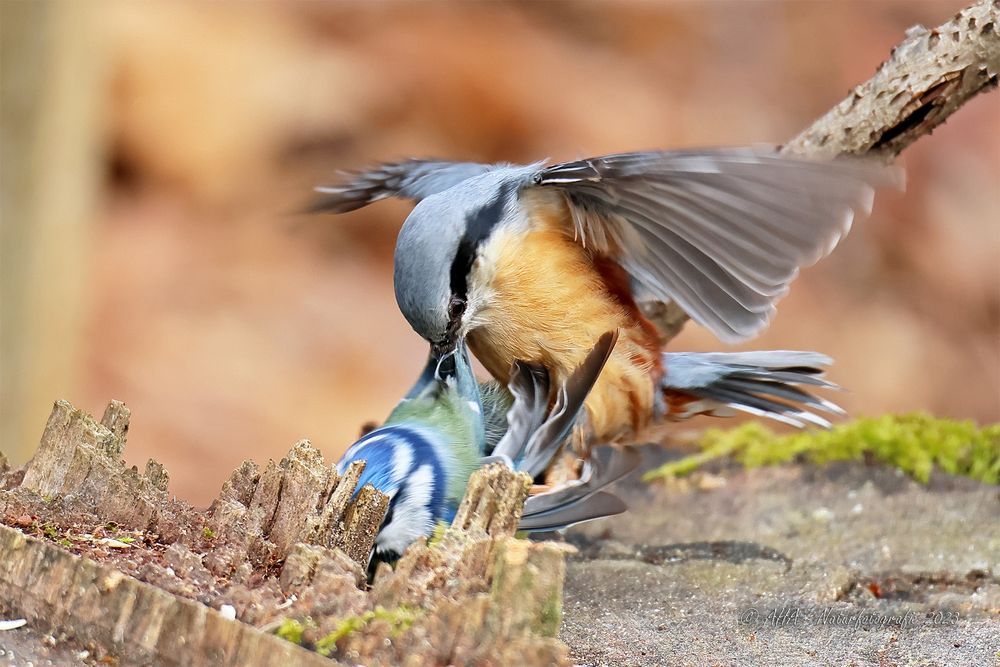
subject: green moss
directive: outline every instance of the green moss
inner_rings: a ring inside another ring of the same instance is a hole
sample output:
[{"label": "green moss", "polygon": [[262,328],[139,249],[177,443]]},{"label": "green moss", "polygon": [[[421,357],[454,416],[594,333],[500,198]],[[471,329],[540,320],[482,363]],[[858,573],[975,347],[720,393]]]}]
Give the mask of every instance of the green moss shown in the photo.
[{"label": "green moss", "polygon": [[325,657],[329,657],[336,649],[336,645],[341,639],[365,626],[371,620],[368,616],[374,612],[366,612],[364,615],[347,617],[338,623],[334,630],[319,640],[316,645],[316,651]]},{"label": "green moss", "polygon": [[276,635],[290,642],[301,645],[303,640],[303,634],[306,628],[304,624],[298,620],[289,618],[283,620],[281,624],[275,632]]},{"label": "green moss", "polygon": [[686,475],[708,462],[729,455],[748,468],[805,460],[818,464],[835,461],[873,459],[897,467],[925,484],[935,467],[951,474],[965,476],[987,483],[1000,484],[1000,424],[979,427],[972,422],[938,419],[925,414],[863,418],[839,425],[828,431],[813,431],[779,436],[757,422],[748,423],[731,430],[712,430],[706,433],[700,445],[702,451],[647,472],[645,481]]},{"label": "green moss", "polygon": [[548,599],[544,602],[539,614],[537,630],[542,636],[551,637],[557,636],[562,621],[561,590],[557,587],[553,587],[551,594]]},{"label": "green moss", "polygon": [[216,539],[216,534],[214,530],[207,526],[203,527],[202,535],[206,539]]},{"label": "green moss", "polygon": [[443,539],[450,525],[448,522],[442,521],[438,521],[434,528],[432,533],[427,542],[429,546],[436,544]]},{"label": "green moss", "polygon": [[390,636],[395,636],[407,629],[421,616],[422,611],[404,605],[393,609],[388,610],[382,607],[377,607],[360,615],[347,617],[340,621],[334,630],[319,640],[316,644],[316,651],[327,658],[333,654],[339,641],[349,635],[361,629],[373,621],[384,621],[390,625]]}]

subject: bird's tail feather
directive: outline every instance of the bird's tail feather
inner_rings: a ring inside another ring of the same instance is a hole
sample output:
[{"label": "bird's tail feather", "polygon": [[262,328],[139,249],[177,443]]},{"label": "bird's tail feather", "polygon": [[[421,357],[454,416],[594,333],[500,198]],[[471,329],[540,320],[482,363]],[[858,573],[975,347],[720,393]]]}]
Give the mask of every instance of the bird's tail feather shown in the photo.
[{"label": "bird's tail feather", "polygon": [[838,386],[822,378],[824,368],[833,362],[829,357],[815,352],[777,350],[773,351],[725,353],[665,353],[664,360],[666,372],[662,385],[665,416],[669,419],[682,419],[699,414],[730,415],[737,411],[768,418],[801,428],[810,423],[827,429],[832,425],[817,411],[842,416],[845,412],[834,403],[811,393],[804,388],[838,390]]}]

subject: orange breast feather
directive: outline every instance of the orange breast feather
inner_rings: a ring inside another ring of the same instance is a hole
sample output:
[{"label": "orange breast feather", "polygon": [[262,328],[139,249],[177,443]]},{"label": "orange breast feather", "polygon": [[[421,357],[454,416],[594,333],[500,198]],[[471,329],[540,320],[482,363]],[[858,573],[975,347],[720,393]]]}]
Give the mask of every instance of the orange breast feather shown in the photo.
[{"label": "orange breast feather", "polygon": [[524,235],[499,230],[483,250],[483,258],[475,264],[470,284],[478,286],[469,300],[475,302],[474,319],[468,339],[473,352],[495,377],[505,382],[514,359],[543,363],[560,383],[579,364],[602,334],[618,328],[620,340],[586,402],[593,442],[605,442],[628,436],[643,428],[652,417],[654,384],[660,378],[659,343],[655,328],[640,314],[631,298],[624,272],[607,258],[596,258],[574,240],[565,209],[556,202],[548,202],[532,208],[532,230]]}]

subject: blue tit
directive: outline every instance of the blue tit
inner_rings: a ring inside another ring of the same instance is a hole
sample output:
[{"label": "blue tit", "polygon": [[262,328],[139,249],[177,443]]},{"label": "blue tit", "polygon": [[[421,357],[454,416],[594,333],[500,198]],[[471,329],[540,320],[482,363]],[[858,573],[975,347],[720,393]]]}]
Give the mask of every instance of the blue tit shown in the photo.
[{"label": "blue tit", "polygon": [[[390,497],[389,509],[374,543],[375,560],[394,560],[417,538],[430,535],[438,523],[451,521],[464,494],[470,474],[485,463],[499,461],[535,477],[547,467],[574,424],[587,395],[600,374],[617,341],[617,333],[605,333],[563,385],[555,390],[556,401],[549,405],[550,380],[545,367],[518,362],[511,371],[509,393],[514,397],[512,405],[494,386],[482,393],[473,373],[465,346],[461,343],[427,367],[415,386],[391,413],[384,425],[361,438],[348,449],[337,465],[340,474],[354,461],[366,461],[357,488],[370,484]],[[587,463],[579,481],[534,496],[526,502],[520,528],[531,531],[546,531],[625,511],[622,501],[602,489],[631,470],[636,462],[634,455],[601,447],[600,454]],[[492,411],[509,407],[503,420],[503,434],[495,444],[488,444],[484,414],[484,394]]]}]

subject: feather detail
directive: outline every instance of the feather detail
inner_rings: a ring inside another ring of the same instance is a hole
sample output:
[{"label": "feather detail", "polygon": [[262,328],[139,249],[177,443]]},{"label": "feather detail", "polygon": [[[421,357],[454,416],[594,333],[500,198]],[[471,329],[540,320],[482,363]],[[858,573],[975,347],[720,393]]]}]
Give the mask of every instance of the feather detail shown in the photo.
[{"label": "feather detail", "polygon": [[340,183],[329,186],[321,186],[314,188],[321,196],[308,206],[305,212],[312,213],[321,212],[344,213],[355,210],[387,197],[394,196],[415,200],[421,200],[433,194],[444,191],[470,178],[487,172],[502,165],[495,165],[427,159],[410,159],[399,162],[386,163],[358,172],[343,174],[344,178]]},{"label": "feather detail", "polygon": [[666,372],[662,385],[668,419],[683,419],[699,414],[723,415],[720,409],[734,410],[771,419],[800,428],[809,423],[828,429],[831,422],[813,412],[817,410],[836,415],[843,415],[844,411],[834,403],[805,391],[802,386],[836,390],[838,386],[822,378],[823,368],[833,361],[827,356],[812,352],[776,350],[777,351],[725,353],[666,353],[664,357]]},{"label": "feather detail", "polygon": [[518,469],[526,472],[534,478],[541,474],[547,468],[569,434],[588,394],[594,385],[611,354],[619,338],[618,331],[605,333],[584,360],[573,372],[568,379],[558,390],[556,401],[547,419],[531,435],[530,440],[524,445],[523,458],[517,465]]},{"label": "feather detail", "polygon": [[[514,468],[536,477],[544,471],[558,454],[583,405],[584,401],[611,356],[619,337],[616,331],[604,334],[566,381],[558,387],[556,402],[548,410],[549,377],[544,367],[520,362],[513,365],[509,387],[516,400],[508,414],[510,428],[490,459],[512,460]],[[620,513],[627,508],[621,500],[603,489],[632,470],[638,464],[638,455],[629,449],[621,452],[609,447],[601,447],[595,453],[594,458],[584,462],[581,477],[566,484],[535,488],[525,504],[519,530],[550,531],[581,522]]]},{"label": "feather detail", "polygon": [[627,507],[621,500],[603,489],[626,475],[638,466],[640,457],[637,452],[631,449],[622,450],[608,446],[596,447],[590,459],[586,461],[580,479],[560,486],[555,489],[529,497],[518,529],[532,531],[544,531],[560,529],[579,522],[605,517],[623,512]]},{"label": "feather detail", "polygon": [[858,158],[821,162],[780,154],[768,147],[693,151],[624,153],[555,165],[539,171],[533,178],[534,186],[561,190],[571,210],[573,234],[600,252],[616,257],[642,288],[660,301],[678,303],[689,315],[725,342],[736,342],[756,335],[768,322],[777,303],[799,271],[829,253],[849,230],[855,217],[870,212],[875,187],[901,184],[901,171]]}]

